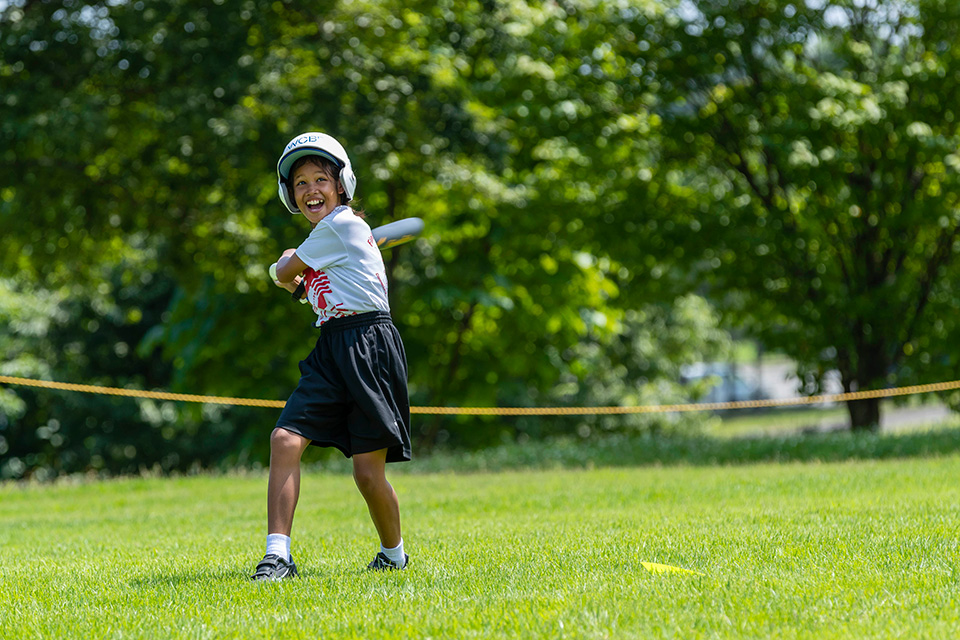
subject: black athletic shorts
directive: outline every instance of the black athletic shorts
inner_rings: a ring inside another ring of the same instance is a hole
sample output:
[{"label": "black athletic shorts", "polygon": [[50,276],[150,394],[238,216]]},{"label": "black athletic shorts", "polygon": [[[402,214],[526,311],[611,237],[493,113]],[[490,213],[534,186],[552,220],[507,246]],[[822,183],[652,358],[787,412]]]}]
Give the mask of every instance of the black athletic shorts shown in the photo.
[{"label": "black athletic shorts", "polygon": [[310,440],[312,445],[338,448],[346,457],[387,448],[386,462],[407,461],[411,459],[410,429],[406,358],[401,338],[388,313],[376,311],[330,320],[323,324],[315,347],[309,356],[299,364],[301,379],[281,413],[277,426],[298,434]]}]

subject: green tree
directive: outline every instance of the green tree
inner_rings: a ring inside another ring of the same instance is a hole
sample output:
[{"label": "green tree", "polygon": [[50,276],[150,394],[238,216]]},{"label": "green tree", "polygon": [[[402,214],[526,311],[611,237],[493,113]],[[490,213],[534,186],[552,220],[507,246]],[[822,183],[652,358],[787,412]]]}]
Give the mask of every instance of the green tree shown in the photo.
[{"label": "green tree", "polygon": [[[591,355],[639,333],[625,312],[655,301],[648,313],[665,318],[676,291],[658,283],[686,276],[661,264],[635,238],[649,194],[636,180],[653,165],[658,116],[650,114],[652,75],[633,73],[642,42],[631,29],[654,30],[664,10],[654,1],[571,4],[547,2],[336,2],[313,14],[291,2],[260,1],[196,3],[180,0],[120,2],[9,3],[1,13],[0,92],[3,101],[0,266],[14,296],[45,298],[22,308],[53,304],[64,317],[41,334],[16,334],[17,350],[47,339],[76,349],[44,357],[50,377],[216,394],[282,398],[296,380],[296,360],[312,346],[311,315],[276,292],[266,277],[266,266],[307,232],[302,220],[285,212],[276,199],[275,158],[286,140],[305,129],[334,131],[349,148],[360,179],[359,196],[372,226],[415,214],[428,222],[425,237],[388,255],[393,309],[407,342],[415,404],[529,405],[546,401],[586,401],[563,391],[575,377],[581,388],[610,381],[591,372],[609,361]],[[189,432],[216,421],[219,436],[238,456],[272,426],[270,417],[233,410],[217,415],[160,410],[169,446],[180,437],[172,423]],[[124,438],[156,427],[157,410],[144,406],[124,418]],[[86,417],[61,418],[62,446],[82,446]],[[28,403],[18,422],[24,430],[67,410]],[[439,441],[449,425],[424,418],[420,442]],[[642,268],[666,275],[639,283]],[[113,405],[89,406],[86,412],[107,415]],[[626,403],[636,381],[620,380]],[[120,349],[124,366],[111,368],[107,362]],[[669,367],[627,367],[632,372],[669,371]]]},{"label": "green tree", "polygon": [[[12,330],[4,338],[4,373],[124,386],[186,389],[196,381],[189,373],[207,358],[220,358],[219,375],[203,381],[215,393],[238,391],[279,397],[287,386],[273,374],[273,367],[289,359],[269,351],[255,356],[239,346],[262,335],[256,328],[219,330],[220,319],[237,312],[278,324],[282,309],[267,301],[261,254],[265,230],[257,200],[266,186],[248,181],[255,168],[246,167],[241,158],[256,157],[257,130],[224,130],[219,117],[241,98],[256,76],[243,62],[257,50],[247,36],[259,8],[259,23],[270,24],[271,4],[231,6],[167,2],[85,3],[68,1],[61,3],[6,3],[0,17],[3,44],[0,59],[2,166],[0,185],[1,266],[12,305],[2,311]],[[8,453],[28,469],[129,471],[156,465],[166,469],[213,464],[253,445],[245,434],[256,424],[241,410],[218,416],[210,408],[128,401],[18,389],[5,425]],[[25,314],[52,306],[51,321],[43,324]],[[184,301],[193,301],[192,313],[186,314]]]},{"label": "green tree", "polygon": [[[660,81],[662,156],[654,179],[672,187],[663,200],[670,213],[660,218],[661,228],[672,227],[667,245],[681,247],[734,321],[769,345],[796,358],[816,391],[827,370],[837,369],[847,392],[957,375],[960,352],[956,349],[960,234],[960,167],[956,106],[960,101],[960,6],[944,1],[833,1],[812,3],[765,0],[708,1],[685,4],[665,23],[663,56],[649,61]],[[848,404],[853,429],[875,428],[879,420],[879,400],[865,400]]]}]

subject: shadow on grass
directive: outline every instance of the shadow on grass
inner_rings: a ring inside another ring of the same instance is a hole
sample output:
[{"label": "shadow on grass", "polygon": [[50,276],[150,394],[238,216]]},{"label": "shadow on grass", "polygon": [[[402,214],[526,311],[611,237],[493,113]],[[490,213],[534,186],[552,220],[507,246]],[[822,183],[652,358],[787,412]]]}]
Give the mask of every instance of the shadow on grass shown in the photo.
[{"label": "shadow on grass", "polygon": [[[221,569],[199,568],[194,570],[137,577],[129,581],[129,586],[136,588],[176,587],[185,586],[197,583],[207,583],[216,582],[221,583],[248,584],[252,586],[261,586],[265,584],[280,584],[297,583],[301,580],[322,577],[334,579],[315,570],[299,569],[299,578],[291,580],[269,581],[250,581],[255,566],[233,569]],[[364,571],[358,573],[368,573]]]},{"label": "shadow on grass", "polygon": [[207,568],[199,568],[195,570],[138,577],[133,579],[129,583],[130,587],[139,588],[172,587],[184,586],[196,583],[208,583],[212,582],[235,583],[249,582],[249,573],[244,571],[220,569],[220,570],[213,569]]},{"label": "shadow on grass", "polygon": [[466,453],[440,453],[418,460],[411,472],[433,472],[448,471],[471,472],[516,469],[569,468],[669,465],[733,465],[772,462],[833,462],[856,460],[943,456],[960,452],[960,428],[944,428],[930,431],[899,433],[863,433],[841,432],[724,438],[705,436],[634,436],[618,435],[589,439],[562,438],[544,442],[504,445],[481,451]]}]

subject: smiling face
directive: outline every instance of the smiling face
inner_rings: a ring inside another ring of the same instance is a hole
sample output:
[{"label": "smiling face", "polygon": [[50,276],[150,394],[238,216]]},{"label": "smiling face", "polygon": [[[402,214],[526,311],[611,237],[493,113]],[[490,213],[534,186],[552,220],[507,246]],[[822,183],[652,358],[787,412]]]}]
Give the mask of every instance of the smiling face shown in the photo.
[{"label": "smiling face", "polygon": [[300,211],[310,222],[314,226],[341,204],[342,196],[344,189],[337,178],[335,168],[329,162],[325,162],[319,157],[309,156],[297,162],[291,170],[290,184],[292,188],[292,198]]}]

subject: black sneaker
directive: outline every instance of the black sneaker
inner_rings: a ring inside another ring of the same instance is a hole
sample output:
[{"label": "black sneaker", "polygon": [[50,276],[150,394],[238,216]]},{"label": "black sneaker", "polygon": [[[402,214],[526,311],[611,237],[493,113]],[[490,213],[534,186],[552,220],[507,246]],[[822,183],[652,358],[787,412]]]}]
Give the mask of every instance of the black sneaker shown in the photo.
[{"label": "black sneaker", "polygon": [[264,556],[263,560],[257,565],[255,573],[251,576],[251,580],[260,581],[267,581],[280,580],[288,578],[298,577],[298,571],[292,557],[289,562],[277,555],[273,554],[269,554]]},{"label": "black sneaker", "polygon": [[399,565],[391,560],[383,553],[379,552],[373,561],[368,564],[368,569],[376,571],[401,570],[406,569],[409,561],[409,555],[404,553],[404,561],[402,565]]}]

